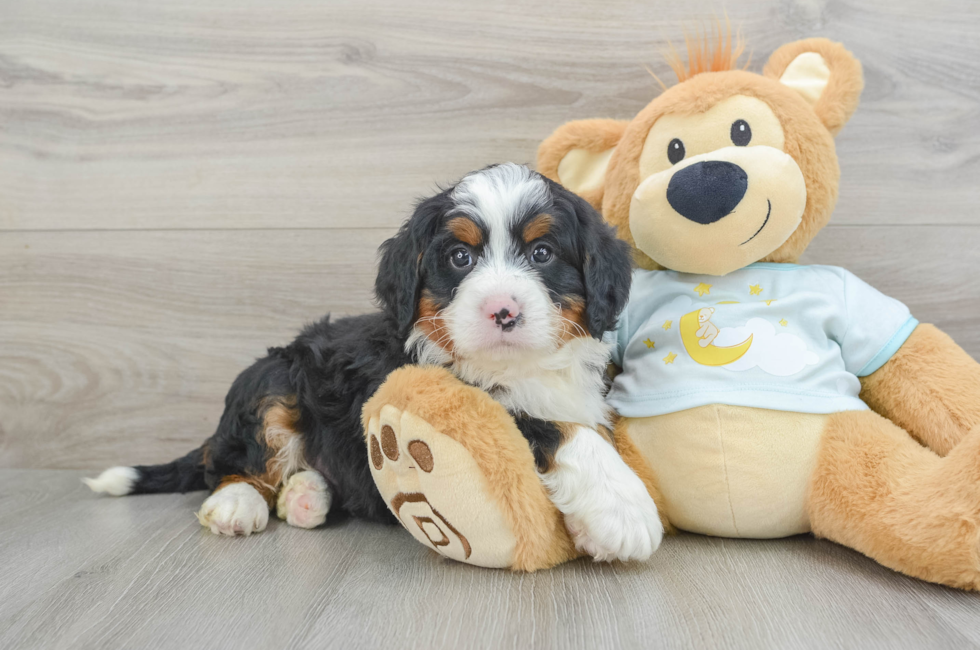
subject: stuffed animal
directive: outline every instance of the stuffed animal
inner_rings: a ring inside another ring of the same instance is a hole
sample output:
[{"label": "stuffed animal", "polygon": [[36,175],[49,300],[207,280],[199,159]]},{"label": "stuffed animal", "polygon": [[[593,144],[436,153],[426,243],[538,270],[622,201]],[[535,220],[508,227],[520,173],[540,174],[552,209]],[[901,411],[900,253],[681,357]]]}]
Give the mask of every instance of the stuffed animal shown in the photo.
[{"label": "stuffed animal", "polygon": [[820,38],[785,44],[771,55],[761,75],[734,68],[738,57],[728,41],[714,52],[692,46],[689,67],[673,63],[680,79],[629,121],[589,120],[566,123],[540,145],[538,170],[589,200],[632,246],[637,267],[630,299],[613,339],[615,363],[622,368],[607,399],[623,417],[616,431],[617,442],[635,448],[651,471],[662,516],[679,529],[723,537],[773,538],[808,532],[846,545],[897,571],[926,580],[967,589],[980,589],[980,366],[938,328],[917,322],[902,303],[883,295],[841,267],[797,265],[797,260],[831,215],[837,196],[839,170],[833,139],[854,112],[863,86],[861,65],[843,46]]},{"label": "stuffed animal", "polygon": [[[839,172],[833,139],[855,110],[863,84],[860,64],[842,46],[820,38],[783,45],[770,57],[762,75],[734,69],[738,52],[694,50],[689,67],[674,65],[680,79],[630,121],[588,120],[564,124],[540,146],[538,170],[588,199],[633,247],[637,267],[630,302],[611,341],[620,368],[609,399],[623,416],[613,433],[617,449],[654,497],[666,527],[719,536],[769,538],[808,532],[847,545],[894,569],[923,579],[967,589],[980,589],[980,367],[943,332],[916,321],[902,304],[881,294],[842,268],[796,265],[811,238],[828,222],[836,200]],[[442,368],[405,367],[393,373],[365,407],[363,417],[374,479],[392,511],[417,540],[446,557],[482,566],[535,571],[579,555],[536,474],[530,449],[505,410],[485,393],[464,385]]]},{"label": "stuffed animal", "polygon": [[[408,366],[393,371],[364,407],[362,415],[372,475],[379,490],[392,512],[417,540],[447,558],[485,567],[530,571],[546,568],[580,556],[558,509],[553,504],[538,475],[530,447],[506,409],[481,389],[465,385],[445,368]],[[663,508],[653,475],[630,439],[614,440],[618,452],[644,483],[662,513]]]}]

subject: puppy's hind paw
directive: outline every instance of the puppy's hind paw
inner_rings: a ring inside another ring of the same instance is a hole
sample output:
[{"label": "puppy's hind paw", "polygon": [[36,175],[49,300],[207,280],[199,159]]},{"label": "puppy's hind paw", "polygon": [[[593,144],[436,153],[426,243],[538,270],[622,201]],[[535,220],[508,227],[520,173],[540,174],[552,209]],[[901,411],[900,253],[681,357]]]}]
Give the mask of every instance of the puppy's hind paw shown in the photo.
[{"label": "puppy's hind paw", "polygon": [[254,532],[262,532],[268,524],[269,508],[264,498],[253,486],[243,482],[226,484],[205,500],[197,514],[198,521],[214,534],[230,536],[248,536]]},{"label": "puppy's hind paw", "polygon": [[315,471],[303,471],[291,476],[279,495],[277,505],[277,514],[279,518],[285,520],[289,525],[309,529],[314,528],[324,523],[332,501],[332,496],[322,475]]}]

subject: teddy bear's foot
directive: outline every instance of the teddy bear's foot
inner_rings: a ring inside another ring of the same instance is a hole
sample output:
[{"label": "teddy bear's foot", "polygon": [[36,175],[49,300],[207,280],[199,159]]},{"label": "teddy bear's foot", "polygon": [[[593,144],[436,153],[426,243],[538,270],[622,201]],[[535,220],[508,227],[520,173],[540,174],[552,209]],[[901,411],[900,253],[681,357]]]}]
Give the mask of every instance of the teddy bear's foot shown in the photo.
[{"label": "teddy bear's foot", "polygon": [[322,475],[315,471],[303,471],[292,475],[279,493],[277,504],[277,516],[292,526],[309,529],[314,528],[324,523],[332,501],[332,496]]},{"label": "teddy bear's foot", "polygon": [[980,429],[974,429],[944,458],[918,444],[905,431],[872,411],[854,411],[835,414],[829,419],[810,485],[808,508],[814,533],[854,548],[885,565],[912,576],[963,589],[980,590]]},{"label": "teddy bear's foot", "polygon": [[402,524],[416,539],[440,554],[456,560],[492,567],[507,567],[513,562],[516,539],[500,509],[481,484],[481,471],[463,446],[437,431],[425,421],[387,404],[382,408],[379,417],[370,419],[368,429],[369,457],[374,478],[386,502]]},{"label": "teddy bear's foot", "polygon": [[370,470],[381,495],[400,522],[418,541],[445,557],[480,566],[530,571],[549,567],[578,555],[557,511],[537,475],[531,450],[508,412],[485,392],[464,384],[443,368],[407,366],[393,372],[364,407],[363,416]]}]

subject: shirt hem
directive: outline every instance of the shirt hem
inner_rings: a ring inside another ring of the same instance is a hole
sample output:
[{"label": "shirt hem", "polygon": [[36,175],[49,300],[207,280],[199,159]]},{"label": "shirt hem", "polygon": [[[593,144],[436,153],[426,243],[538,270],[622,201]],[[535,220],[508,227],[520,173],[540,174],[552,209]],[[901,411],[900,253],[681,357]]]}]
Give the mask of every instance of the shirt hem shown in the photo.
[{"label": "shirt hem", "polygon": [[622,401],[612,396],[607,399],[607,403],[615,409],[621,417],[646,417],[669,414],[712,404],[747,407],[779,411],[815,414],[828,414],[846,411],[868,410],[868,406],[859,398],[843,396],[833,397],[816,397],[812,395],[804,397],[770,395],[763,400],[751,395],[728,394],[716,395],[702,393],[695,396],[663,399],[650,399],[638,401]]}]

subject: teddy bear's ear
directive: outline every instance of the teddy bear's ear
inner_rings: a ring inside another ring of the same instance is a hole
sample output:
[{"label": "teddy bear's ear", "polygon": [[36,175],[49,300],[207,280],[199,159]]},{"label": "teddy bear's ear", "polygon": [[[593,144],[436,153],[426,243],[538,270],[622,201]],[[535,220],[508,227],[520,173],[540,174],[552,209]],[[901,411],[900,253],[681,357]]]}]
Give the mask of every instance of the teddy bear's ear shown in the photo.
[{"label": "teddy bear's ear", "polygon": [[863,74],[860,62],[842,45],[823,38],[812,38],[787,44],[776,50],[769,59],[764,69],[764,75],[776,80],[797,92],[810,104],[817,115],[830,132],[835,136],[850,118],[857,106],[863,86]]},{"label": "teddy bear's ear", "polygon": [[539,146],[537,167],[540,173],[584,198],[598,210],[601,206],[605,184],[605,174],[611,158],[629,122],[605,119],[591,119],[570,122],[561,126]]}]

